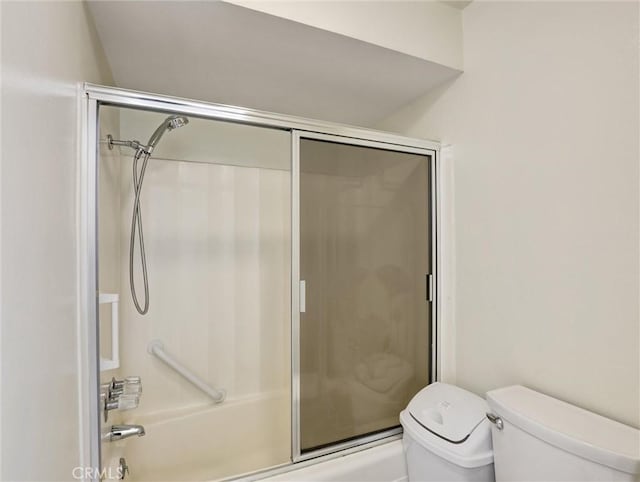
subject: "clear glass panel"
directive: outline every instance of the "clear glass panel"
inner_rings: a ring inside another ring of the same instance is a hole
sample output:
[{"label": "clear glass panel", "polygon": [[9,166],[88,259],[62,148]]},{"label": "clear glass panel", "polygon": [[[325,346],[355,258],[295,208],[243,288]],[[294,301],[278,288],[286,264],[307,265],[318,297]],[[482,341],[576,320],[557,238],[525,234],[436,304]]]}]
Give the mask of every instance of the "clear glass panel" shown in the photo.
[{"label": "clear glass panel", "polygon": [[302,138],[300,156],[300,276],[306,283],[306,312],[300,314],[300,417],[301,449],[305,451],[366,434],[398,426],[399,413],[417,391],[429,382],[429,304],[426,300],[426,275],[430,267],[429,222],[429,157],[418,155]]},{"label": "clear glass panel", "polygon": [[[102,381],[134,375],[142,376],[143,391],[139,407],[128,411],[111,411],[103,431],[118,423],[143,424],[147,435],[120,443],[103,443],[103,465],[113,468],[124,455],[131,470],[126,480],[213,480],[291,461],[290,342],[290,132],[190,117],[188,125],[165,133],[149,161],[141,195],[144,235],[149,276],[150,310],[144,317],[135,310],[129,288],[129,246],[133,197],[132,174],[132,149],[125,147],[110,150],[101,143],[99,165],[99,291],[119,295],[120,335],[120,368],[101,373]],[[110,107],[100,108],[101,137],[145,142],[168,114]],[[163,342],[166,352],[209,385],[226,389],[227,399],[219,405],[146,350],[149,343],[156,339]],[[143,292],[138,248],[134,265],[139,298]]]}]

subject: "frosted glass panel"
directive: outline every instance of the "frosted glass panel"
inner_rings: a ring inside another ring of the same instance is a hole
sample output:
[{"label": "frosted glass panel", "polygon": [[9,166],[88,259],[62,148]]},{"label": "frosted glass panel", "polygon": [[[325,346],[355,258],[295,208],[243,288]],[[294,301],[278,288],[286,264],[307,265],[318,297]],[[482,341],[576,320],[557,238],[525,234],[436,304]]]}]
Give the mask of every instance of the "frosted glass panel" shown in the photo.
[{"label": "frosted glass panel", "polygon": [[306,284],[306,312],[300,315],[300,419],[301,447],[303,451],[397,426],[399,413],[417,391],[429,382],[429,304],[426,299],[426,275],[429,271],[429,158],[425,156],[307,139],[301,139],[300,159],[300,273]]}]

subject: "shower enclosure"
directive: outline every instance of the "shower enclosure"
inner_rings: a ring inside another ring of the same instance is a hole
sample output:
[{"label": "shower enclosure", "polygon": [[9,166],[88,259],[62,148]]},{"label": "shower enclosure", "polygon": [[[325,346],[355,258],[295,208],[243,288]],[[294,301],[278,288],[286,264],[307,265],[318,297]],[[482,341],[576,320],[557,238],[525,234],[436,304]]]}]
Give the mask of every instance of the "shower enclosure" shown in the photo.
[{"label": "shower enclosure", "polygon": [[86,442],[91,466],[119,474],[127,470],[128,480],[213,480],[290,467],[305,459],[322,459],[400,437],[399,413],[418,390],[436,379],[436,189],[437,143],[304,119],[86,84],[84,93],[86,158],[82,166],[82,275],[85,354]]}]

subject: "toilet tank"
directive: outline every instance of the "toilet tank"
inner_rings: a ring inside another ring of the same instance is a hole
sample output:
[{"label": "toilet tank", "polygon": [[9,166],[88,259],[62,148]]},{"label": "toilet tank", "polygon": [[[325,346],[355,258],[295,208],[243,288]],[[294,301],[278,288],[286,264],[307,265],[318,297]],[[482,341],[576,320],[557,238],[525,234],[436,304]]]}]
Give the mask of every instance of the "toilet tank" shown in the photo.
[{"label": "toilet tank", "polygon": [[492,425],[492,435],[496,481],[640,481],[640,431],[634,428],[609,419],[522,386],[512,386],[487,392],[487,401],[492,413],[500,418]]}]

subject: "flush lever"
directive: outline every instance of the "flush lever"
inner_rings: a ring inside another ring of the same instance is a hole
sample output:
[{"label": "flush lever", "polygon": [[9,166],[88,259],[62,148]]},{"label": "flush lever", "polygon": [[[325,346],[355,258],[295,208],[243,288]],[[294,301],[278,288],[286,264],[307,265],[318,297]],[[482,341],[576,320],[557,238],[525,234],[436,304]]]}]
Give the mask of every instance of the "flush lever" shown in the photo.
[{"label": "flush lever", "polygon": [[498,416],[492,413],[488,412],[487,414],[486,412],[486,416],[489,421],[495,425],[498,430],[503,430],[504,426],[503,420]]}]

